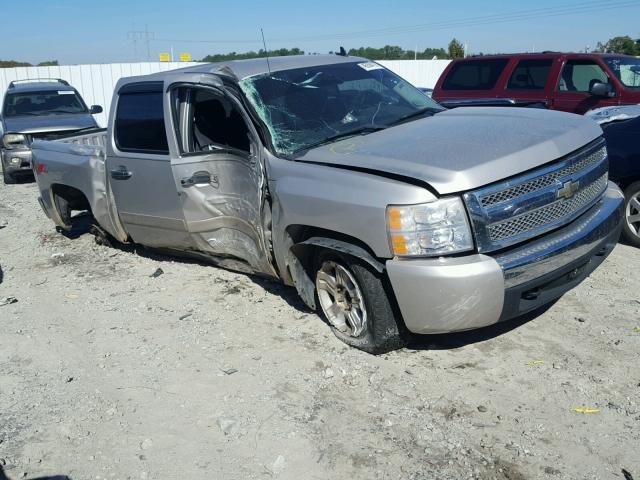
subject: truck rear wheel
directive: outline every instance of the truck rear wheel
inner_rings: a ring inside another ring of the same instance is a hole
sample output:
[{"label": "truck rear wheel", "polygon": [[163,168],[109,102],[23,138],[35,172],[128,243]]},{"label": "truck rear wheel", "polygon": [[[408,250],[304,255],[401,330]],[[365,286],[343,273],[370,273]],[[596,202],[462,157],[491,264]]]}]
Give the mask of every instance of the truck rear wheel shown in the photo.
[{"label": "truck rear wheel", "polygon": [[64,197],[56,193],[54,196],[54,203],[57,210],[58,215],[67,229],[71,229],[71,207],[69,201]]},{"label": "truck rear wheel", "polygon": [[318,312],[329,325],[336,336],[345,343],[349,345],[372,354],[380,354],[406,346],[408,336],[401,320],[395,314],[384,285],[384,277],[368,264],[354,257],[324,251],[318,258],[315,267],[316,302]]},{"label": "truck rear wheel", "polygon": [[625,198],[625,209],[623,227],[623,237],[628,243],[636,247],[640,248],[640,182],[634,182],[626,188],[624,192]]}]

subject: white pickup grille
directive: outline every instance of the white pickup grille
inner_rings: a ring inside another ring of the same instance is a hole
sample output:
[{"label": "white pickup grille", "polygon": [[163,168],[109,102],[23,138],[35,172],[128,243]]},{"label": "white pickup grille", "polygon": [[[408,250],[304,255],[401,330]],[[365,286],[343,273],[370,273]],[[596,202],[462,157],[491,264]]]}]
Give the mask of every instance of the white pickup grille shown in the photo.
[{"label": "white pickup grille", "polygon": [[470,214],[479,252],[489,252],[499,250],[543,234],[570,222],[594,205],[606,189],[608,178],[608,159],[606,147],[602,139],[598,139],[584,148],[553,163],[501,183],[496,184],[465,194],[464,198]]},{"label": "white pickup grille", "polygon": [[573,216],[577,212],[581,210],[586,206],[592,204],[602,193],[606,187],[608,176],[606,173],[597,180],[586,187],[580,190],[571,198],[567,200],[563,198],[555,202],[518,216],[513,217],[506,221],[492,224],[488,226],[489,235],[492,241],[497,241],[512,237],[561,219]]},{"label": "white pickup grille", "polygon": [[603,145],[602,147],[586,156],[576,162],[558,170],[551,172],[518,185],[481,197],[481,202],[483,206],[492,206],[530,193],[552,185],[565,176],[569,176],[588,168],[600,162],[605,159],[607,155],[606,149]]}]

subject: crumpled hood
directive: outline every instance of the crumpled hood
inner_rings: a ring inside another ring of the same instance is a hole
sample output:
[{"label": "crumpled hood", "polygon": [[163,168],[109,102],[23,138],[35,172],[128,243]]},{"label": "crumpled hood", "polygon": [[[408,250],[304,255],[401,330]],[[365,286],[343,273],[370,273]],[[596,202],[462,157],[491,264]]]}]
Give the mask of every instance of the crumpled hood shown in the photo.
[{"label": "crumpled hood", "polygon": [[19,133],[36,133],[75,130],[97,126],[97,125],[92,115],[88,113],[80,114],[57,115],[35,116],[25,116],[4,118],[4,132]]},{"label": "crumpled hood", "polygon": [[294,159],[309,162],[368,169],[418,179],[429,184],[441,195],[474,189],[542,165],[575,151],[602,135],[602,129],[593,121],[577,115],[539,109],[486,107],[468,107],[444,111],[433,116],[420,119],[366,135],[353,137],[310,150]]},{"label": "crumpled hood", "polygon": [[609,123],[610,122],[626,120],[636,118],[640,116],[640,104],[636,105],[612,106],[594,109],[585,113],[585,116],[594,120],[599,124]]}]

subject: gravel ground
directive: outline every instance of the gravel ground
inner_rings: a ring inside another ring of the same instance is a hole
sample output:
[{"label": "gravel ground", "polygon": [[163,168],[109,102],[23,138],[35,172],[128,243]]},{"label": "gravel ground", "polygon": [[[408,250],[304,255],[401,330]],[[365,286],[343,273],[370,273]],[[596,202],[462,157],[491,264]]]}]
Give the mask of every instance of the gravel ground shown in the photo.
[{"label": "gravel ground", "polygon": [[145,250],[101,247],[82,229],[69,237],[59,234],[37,205],[34,183],[0,187],[0,298],[15,297],[17,302],[0,306],[0,465],[11,479],[64,474],[73,479],[425,479],[640,479],[640,252],[622,244],[588,280],[537,316],[470,333],[425,337],[405,349],[377,357],[341,345],[321,320],[301,304],[294,291],[279,284],[197,263],[159,256]]}]

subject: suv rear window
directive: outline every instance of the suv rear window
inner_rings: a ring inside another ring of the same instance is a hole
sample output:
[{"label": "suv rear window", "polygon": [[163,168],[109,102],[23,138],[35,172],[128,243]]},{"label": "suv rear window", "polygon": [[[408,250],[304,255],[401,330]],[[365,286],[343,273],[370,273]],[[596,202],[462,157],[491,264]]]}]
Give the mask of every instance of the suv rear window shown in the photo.
[{"label": "suv rear window", "polygon": [[507,59],[489,59],[485,60],[476,60],[460,62],[453,66],[443,83],[442,90],[489,90],[493,88],[506,65],[508,61]]},{"label": "suv rear window", "polygon": [[522,60],[518,63],[511,76],[506,89],[529,90],[543,90],[545,86],[552,64],[552,59],[530,59],[528,60]]}]

